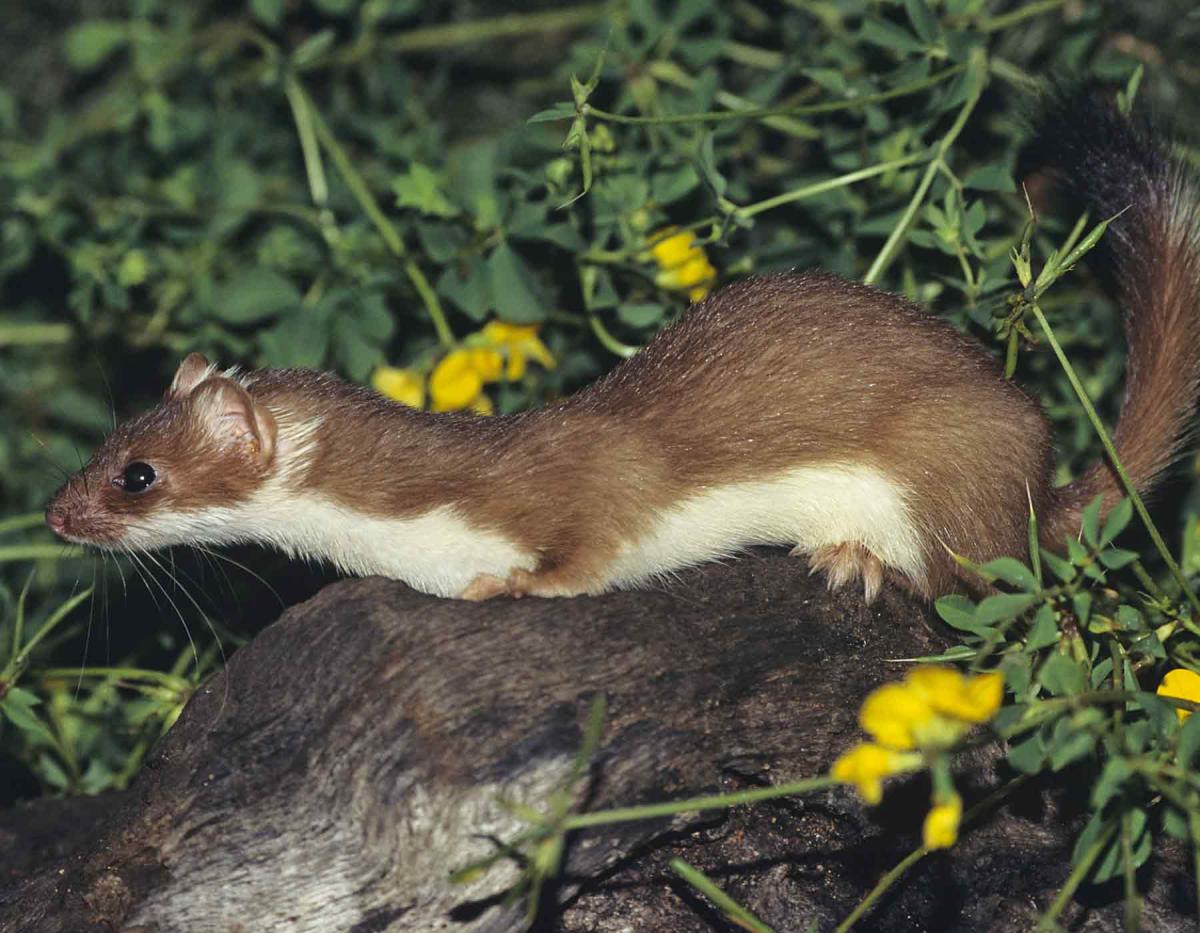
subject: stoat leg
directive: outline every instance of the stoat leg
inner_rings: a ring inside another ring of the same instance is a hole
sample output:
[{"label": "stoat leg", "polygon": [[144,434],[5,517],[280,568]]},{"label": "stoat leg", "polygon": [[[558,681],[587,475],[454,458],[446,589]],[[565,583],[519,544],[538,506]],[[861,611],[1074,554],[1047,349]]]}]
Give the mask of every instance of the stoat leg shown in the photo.
[{"label": "stoat leg", "polygon": [[806,553],[809,559],[810,573],[822,572],[826,573],[829,590],[836,590],[856,579],[862,579],[865,602],[872,603],[880,591],[883,581],[883,563],[864,546],[856,542],[844,542],[836,545],[825,545],[806,552],[797,547],[792,553]]},{"label": "stoat leg", "polygon": [[483,601],[509,592],[509,587],[506,581],[492,574],[485,573],[477,575],[474,579],[458,597],[464,600],[475,601]]},{"label": "stoat leg", "polygon": [[587,587],[580,584],[578,579],[572,579],[572,575],[559,570],[539,571],[516,570],[509,574],[508,583],[509,592],[515,597],[530,595],[542,597],[568,597],[582,595],[588,592]]},{"label": "stoat leg", "polygon": [[489,574],[479,574],[460,595],[461,599],[475,601],[487,600],[500,595],[509,595],[517,599],[527,595],[543,597],[565,597],[586,594],[587,589],[570,580],[563,573],[552,571],[546,572],[515,570],[505,579]]}]

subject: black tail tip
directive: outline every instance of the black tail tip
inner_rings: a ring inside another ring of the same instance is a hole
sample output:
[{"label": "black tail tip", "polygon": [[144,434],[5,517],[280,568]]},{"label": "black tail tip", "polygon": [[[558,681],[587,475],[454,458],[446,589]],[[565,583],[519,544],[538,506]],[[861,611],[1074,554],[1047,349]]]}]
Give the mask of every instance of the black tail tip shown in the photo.
[{"label": "black tail tip", "polygon": [[1116,91],[1091,84],[1054,82],[1029,117],[1030,135],[1017,163],[1021,179],[1043,171],[1051,173],[1058,187],[1078,201],[1097,219],[1108,218],[1145,201],[1147,195],[1170,183],[1172,168],[1166,136],[1139,113],[1127,115],[1118,107]]}]

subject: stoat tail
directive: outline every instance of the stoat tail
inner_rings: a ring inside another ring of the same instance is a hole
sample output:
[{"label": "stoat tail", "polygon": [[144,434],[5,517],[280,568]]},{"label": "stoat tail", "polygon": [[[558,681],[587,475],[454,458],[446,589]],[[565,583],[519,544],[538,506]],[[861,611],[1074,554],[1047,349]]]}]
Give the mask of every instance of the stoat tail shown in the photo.
[{"label": "stoat tail", "polygon": [[[1113,438],[1118,457],[1140,494],[1150,490],[1184,444],[1200,390],[1200,189],[1194,177],[1170,156],[1168,141],[1154,136],[1147,126],[1123,116],[1115,105],[1093,92],[1060,97],[1045,110],[1028,152],[1033,166],[1051,170],[1058,185],[1088,210],[1092,223],[1117,215],[1096,249],[1097,266],[1109,276],[1121,305],[1128,344],[1125,399]],[[1061,547],[1064,537],[1078,535],[1083,508],[1100,494],[1107,512],[1125,493],[1118,477],[1107,460],[1100,460],[1070,485],[1058,489],[1043,523],[1045,544]]]}]

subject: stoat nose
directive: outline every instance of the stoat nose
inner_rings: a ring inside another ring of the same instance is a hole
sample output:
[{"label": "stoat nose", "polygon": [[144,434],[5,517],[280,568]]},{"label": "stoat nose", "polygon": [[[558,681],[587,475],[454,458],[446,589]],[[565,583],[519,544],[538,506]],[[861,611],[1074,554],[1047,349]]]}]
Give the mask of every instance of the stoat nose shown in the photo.
[{"label": "stoat nose", "polygon": [[52,508],[47,510],[46,515],[46,524],[56,535],[61,535],[65,532],[67,521],[65,513],[56,509]]}]

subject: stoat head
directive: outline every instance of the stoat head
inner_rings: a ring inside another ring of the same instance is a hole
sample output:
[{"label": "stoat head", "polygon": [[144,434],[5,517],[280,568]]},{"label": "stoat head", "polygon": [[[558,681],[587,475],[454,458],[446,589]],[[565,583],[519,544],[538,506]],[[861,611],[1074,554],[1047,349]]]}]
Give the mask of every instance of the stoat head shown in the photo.
[{"label": "stoat head", "polygon": [[161,404],[150,411],[117,427],[103,442],[88,463],[57,490],[46,510],[46,523],[61,539],[111,549],[138,549],[214,540],[214,533],[188,518],[214,514],[214,507],[235,506],[251,497],[270,478],[276,458],[277,424],[270,411],[256,401],[232,372],[221,373],[201,354],[193,353],[182,362]]}]

